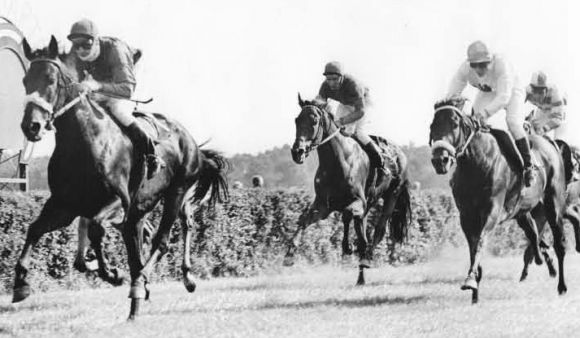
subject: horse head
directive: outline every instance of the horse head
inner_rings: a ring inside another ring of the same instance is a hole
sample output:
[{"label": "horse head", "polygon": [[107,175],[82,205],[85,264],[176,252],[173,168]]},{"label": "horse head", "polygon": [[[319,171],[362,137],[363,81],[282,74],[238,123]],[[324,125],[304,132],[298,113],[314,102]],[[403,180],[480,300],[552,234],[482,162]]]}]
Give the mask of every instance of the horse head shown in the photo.
[{"label": "horse head", "polygon": [[430,127],[430,138],[429,142],[432,150],[432,157],[431,162],[437,174],[446,174],[454,163],[458,155],[458,150],[465,146],[465,124],[466,116],[462,111],[466,99],[462,97],[453,97],[437,102],[434,107],[435,111],[434,119]]},{"label": "horse head", "polygon": [[67,82],[71,81],[64,72],[64,65],[61,60],[63,56],[59,55],[58,43],[53,35],[47,48],[33,51],[25,38],[23,41],[23,48],[26,58],[30,61],[30,65],[23,79],[26,94],[23,118],[21,122],[21,129],[28,140],[35,142],[41,140],[46,130],[51,130],[54,117],[54,109],[63,105],[66,96],[61,94],[61,89],[67,88]]},{"label": "horse head", "polygon": [[295,120],[296,128],[296,136],[295,141],[291,150],[293,160],[299,164],[303,163],[304,159],[309,155],[310,151],[315,149],[319,145],[322,140],[323,135],[327,132],[328,125],[326,122],[328,119],[323,108],[324,102],[318,100],[308,101],[302,100],[300,94],[298,94],[299,105],[301,110],[298,116]]}]

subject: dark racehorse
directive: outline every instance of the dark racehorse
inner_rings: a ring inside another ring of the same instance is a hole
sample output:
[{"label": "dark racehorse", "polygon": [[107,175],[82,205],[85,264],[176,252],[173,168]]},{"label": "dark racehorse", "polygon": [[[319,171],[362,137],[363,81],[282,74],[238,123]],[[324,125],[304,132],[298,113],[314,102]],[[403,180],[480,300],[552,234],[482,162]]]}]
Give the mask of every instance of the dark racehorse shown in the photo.
[{"label": "dark racehorse", "polygon": [[[566,199],[566,207],[563,218],[571,223],[574,229],[576,247],[576,251],[580,253],[580,181],[575,181],[567,184]],[[533,254],[531,245],[528,245],[524,253],[524,266],[521,274],[520,281],[524,281],[527,277],[529,264],[531,263]],[[556,272],[551,263],[551,259],[548,252],[550,245],[546,243],[543,239],[540,244],[541,249],[547,264],[550,276],[554,277],[556,276]],[[544,232],[544,228],[546,221],[544,215],[539,215],[544,217],[537,221],[538,232],[541,236]]]},{"label": "dark racehorse", "polygon": [[565,244],[562,218],[564,213],[566,184],[563,161],[556,147],[542,137],[531,135],[530,139],[534,156],[539,162],[540,166],[535,184],[523,190],[522,177],[514,172],[504,156],[495,137],[470,116],[462,113],[465,98],[454,98],[435,103],[435,114],[430,129],[430,143],[432,143],[432,163],[438,175],[447,173],[453,163],[457,160],[457,167],[450,183],[460,215],[460,223],[469,245],[471,263],[466,280],[461,288],[465,290],[472,290],[472,302],[477,303],[479,283],[482,277],[481,261],[483,242],[488,232],[497,224],[515,218],[532,244],[535,259],[538,264],[542,263],[536,224],[538,215],[544,215],[551,227],[554,238],[554,247],[558,258],[559,274],[558,293],[563,294],[567,290],[564,278],[564,266]]},{"label": "dark racehorse", "polygon": [[[74,85],[78,78],[70,64],[70,60],[58,55],[58,44],[52,36],[49,46],[43,50],[32,52],[27,42],[23,43],[25,54],[31,62],[23,82],[28,96],[21,127],[28,140],[37,141],[41,139],[46,128],[56,127],[56,145],[48,166],[48,178],[51,195],[45,204],[39,217],[30,225],[21,256],[16,265],[13,301],[18,302],[29,296],[31,291],[27,281],[31,250],[43,234],[69,225],[75,217],[81,216],[99,221],[109,219],[120,203],[123,210],[122,233],[126,246],[131,278],[130,298],[131,308],[129,319],[134,319],[138,312],[141,301],[148,296],[147,281],[154,265],[167,250],[169,231],[177,216],[185,217],[184,208],[192,205],[187,201],[200,199],[211,189],[212,202],[227,197],[227,184],[225,173],[228,164],[216,151],[200,150],[185,128],[175,121],[155,114],[157,122],[169,131],[168,137],[159,140],[158,151],[168,165],[150,181],[145,178],[145,164],[142,156],[135,152],[131,143],[111,117],[90,100],[80,99]],[[160,225],[152,241],[150,257],[145,261],[142,254],[142,231],[139,221],[157,205],[160,199],[164,199],[164,210]],[[187,290],[192,292],[195,288],[190,269],[189,252],[189,229],[184,219],[183,226],[185,251],[182,269]],[[98,233],[90,239],[99,239]]]},{"label": "dark racehorse", "polygon": [[[298,229],[291,240],[284,264],[291,265],[301,235],[307,226],[319,220],[325,219],[333,211],[341,211],[344,225],[344,235],[342,244],[343,254],[352,254],[352,249],[349,240],[349,224],[353,219],[357,238],[358,253],[360,258],[358,285],[364,284],[364,269],[369,267],[373,249],[384,237],[386,230],[386,224],[389,220],[390,236],[395,242],[401,242],[405,238],[411,217],[410,200],[406,157],[399,148],[381,141],[380,146],[391,155],[387,158],[392,175],[384,178],[376,185],[368,157],[362,148],[353,138],[342,135],[334,120],[334,117],[323,108],[323,102],[304,101],[299,97],[300,113],[296,120],[296,139],[292,148],[292,157],[296,163],[301,164],[310,151],[316,149],[319,157],[319,166],[315,179],[315,200],[299,218]],[[379,221],[375,228],[372,245],[368,245],[366,222],[366,217],[370,209],[377,205],[380,198],[384,199]]]}]

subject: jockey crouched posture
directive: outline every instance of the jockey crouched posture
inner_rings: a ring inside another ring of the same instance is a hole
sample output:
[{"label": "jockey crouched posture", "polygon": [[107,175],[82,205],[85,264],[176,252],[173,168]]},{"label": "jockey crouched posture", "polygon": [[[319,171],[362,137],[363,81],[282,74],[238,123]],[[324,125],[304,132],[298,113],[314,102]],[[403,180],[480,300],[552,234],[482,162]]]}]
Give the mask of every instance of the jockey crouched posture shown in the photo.
[{"label": "jockey crouched posture", "polygon": [[526,186],[530,186],[534,180],[536,167],[532,165],[530,147],[524,127],[525,115],[523,108],[525,100],[525,92],[511,66],[502,56],[490,53],[486,45],[480,41],[476,41],[469,45],[467,52],[468,59],[462,64],[452,80],[447,95],[460,95],[468,83],[479,90],[473,104],[473,111],[475,116],[484,121],[502,109],[506,109],[506,122],[509,130],[513,137],[524,162],[524,181]]},{"label": "jockey crouched posture", "polygon": [[327,101],[327,105],[331,106],[330,99],[337,101],[342,105],[337,113],[336,123],[340,128],[353,130],[352,137],[361,144],[363,149],[369,157],[371,166],[377,168],[379,172],[386,176],[390,173],[385,168],[383,157],[377,144],[375,144],[364,129],[366,122],[366,109],[370,103],[368,89],[364,86],[352,76],[343,72],[342,65],[338,62],[334,61],[326,64],[325,69],[323,74],[326,78],[320,88],[317,98]]},{"label": "jockey crouched posture", "polygon": [[538,71],[533,74],[530,83],[526,89],[526,100],[536,107],[527,118],[537,134],[543,135],[554,130],[554,138],[558,139],[562,139],[562,128],[560,128],[565,119],[566,110],[566,103],[565,98],[561,96],[556,86],[547,83],[547,77],[544,72]]},{"label": "jockey crouched posture", "polygon": [[[526,118],[530,123],[535,133],[542,135],[547,135],[555,139],[565,140],[565,132],[564,123],[565,125],[567,103],[565,95],[561,94],[555,85],[548,83],[546,73],[539,71],[532,74],[531,82],[526,89],[526,100],[536,107]],[[572,178],[576,181],[580,179],[579,169],[580,168],[578,148],[572,146],[574,164],[575,168]]]},{"label": "jockey crouched posture", "polygon": [[[133,144],[137,153],[145,155],[147,166],[147,177],[152,178],[164,165],[163,160],[155,155],[155,147],[153,141],[147,133],[140,127],[132,113],[132,103],[125,99],[130,99],[134,91],[136,84],[134,68],[134,56],[137,50],[133,49],[124,42],[116,38],[99,36],[97,28],[91,20],[83,19],[73,24],[68,38],[72,43],[72,53],[76,58],[77,70],[81,81],[78,86],[79,91],[84,92],[94,93],[93,98],[102,105],[108,107],[114,118],[129,137]],[[105,96],[107,93],[116,97]]]}]

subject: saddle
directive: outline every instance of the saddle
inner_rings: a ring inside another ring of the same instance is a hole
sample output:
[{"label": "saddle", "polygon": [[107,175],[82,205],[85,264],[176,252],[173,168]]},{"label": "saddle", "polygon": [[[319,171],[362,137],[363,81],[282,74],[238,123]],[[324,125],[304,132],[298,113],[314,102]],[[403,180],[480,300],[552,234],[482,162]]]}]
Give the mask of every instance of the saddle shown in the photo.
[{"label": "saddle", "polygon": [[170,137],[171,131],[167,126],[162,123],[162,120],[166,120],[165,116],[157,113],[148,112],[140,110],[135,110],[132,114],[136,117],[137,121],[140,125],[157,144]]},{"label": "saddle", "polygon": [[380,136],[374,135],[368,135],[371,139],[381,150],[381,154],[383,158],[385,163],[385,167],[394,175],[392,176],[397,176],[400,171],[400,166],[397,160],[398,156],[399,149],[395,144]]}]

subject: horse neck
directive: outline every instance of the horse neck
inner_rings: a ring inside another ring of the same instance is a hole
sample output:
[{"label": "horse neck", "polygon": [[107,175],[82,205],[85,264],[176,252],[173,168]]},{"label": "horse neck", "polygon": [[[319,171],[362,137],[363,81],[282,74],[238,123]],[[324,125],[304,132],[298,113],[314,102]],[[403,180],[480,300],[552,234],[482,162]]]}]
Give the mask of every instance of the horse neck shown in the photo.
[{"label": "horse neck", "polygon": [[[85,148],[94,149],[97,139],[107,127],[105,122],[98,119],[92,107],[79,102],[74,106],[55,120],[55,126],[57,129],[55,147],[61,150]],[[69,99],[64,101],[70,101]]]},{"label": "horse neck", "polygon": [[499,154],[499,149],[491,134],[479,131],[472,131],[475,133],[470,142],[465,149],[464,155],[457,160],[457,169],[460,170],[467,169],[471,172],[484,174],[489,172],[497,159],[497,154]]},{"label": "horse neck", "polygon": [[[346,141],[347,137],[343,136],[340,132],[327,142],[316,149],[319,157],[319,166],[327,166],[336,167],[336,162],[342,162],[346,147]],[[325,112],[323,119],[325,124],[322,135],[321,141],[330,136],[337,131],[338,128],[331,118]]]}]

